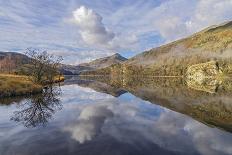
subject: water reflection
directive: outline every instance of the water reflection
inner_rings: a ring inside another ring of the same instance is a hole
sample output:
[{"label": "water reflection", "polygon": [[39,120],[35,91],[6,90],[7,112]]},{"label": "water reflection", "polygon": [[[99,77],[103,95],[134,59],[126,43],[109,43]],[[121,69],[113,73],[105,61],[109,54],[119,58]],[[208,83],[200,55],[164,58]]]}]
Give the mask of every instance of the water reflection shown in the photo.
[{"label": "water reflection", "polygon": [[83,109],[82,110],[79,117],[78,118],[75,123],[72,124],[64,128],[64,130],[69,132],[72,134],[72,138],[76,140],[82,144],[87,141],[89,141],[93,139],[96,136],[101,133],[101,130],[106,120],[113,117],[113,112],[105,106],[103,105],[95,105],[91,106],[88,106]]},{"label": "water reflection", "polygon": [[42,94],[36,95],[31,97],[22,103],[18,105],[18,109],[21,109],[19,110],[14,112],[13,117],[12,115],[11,120],[22,123],[25,127],[32,127],[41,126],[39,125],[45,126],[52,117],[53,114],[58,110],[62,109],[62,105],[60,102],[59,95],[61,94],[61,90],[57,87],[53,88],[54,87],[47,87]]},{"label": "water reflection", "polygon": [[[45,93],[42,99],[37,97],[29,99],[17,99],[18,105],[11,104],[0,106],[0,154],[7,155],[15,154],[20,155],[28,155],[36,153],[41,155],[52,154],[60,155],[67,154],[78,154],[85,155],[90,154],[113,155],[119,155],[123,154],[134,155],[154,154],[167,155],[171,154],[180,155],[228,155],[232,154],[231,113],[231,95],[230,90],[219,86],[217,93],[209,93],[202,91],[198,91],[188,87],[182,79],[172,79],[168,80],[162,79],[137,80],[123,79],[79,79],[79,77],[69,77],[61,87],[62,95]],[[12,116],[13,112],[17,113],[21,111],[30,111],[29,113],[22,112],[24,117],[19,117],[22,123],[20,124],[8,120]],[[43,126],[44,123],[31,123],[37,125],[29,125],[30,128],[26,128],[21,124],[32,124],[29,122],[46,122],[46,121],[36,121],[41,116],[51,116],[52,114],[54,119],[47,118],[47,126]],[[33,118],[32,121],[24,121],[29,118]],[[32,103],[39,103],[39,108]],[[26,102],[31,101],[24,106]],[[62,107],[62,110],[56,111]]]},{"label": "water reflection", "polygon": [[[91,153],[96,152],[99,154],[175,154],[201,154],[212,155],[231,154],[232,136],[229,132],[225,132],[219,129],[208,127],[201,123],[183,115],[161,107],[156,105],[149,104],[149,102],[145,102],[128,94],[125,94],[118,98],[111,98],[108,96],[95,92],[91,92],[98,95],[97,99],[93,96],[89,98],[88,95],[85,95],[89,102],[85,104],[79,102],[75,106],[69,107],[78,114],[68,118],[73,120],[66,124],[63,130],[65,133],[69,133],[70,137],[78,143],[77,147],[74,152],[78,150],[83,150],[82,154],[87,154],[87,150],[91,148]],[[75,89],[83,99],[83,94],[87,94],[91,90],[85,89],[77,88]],[[71,86],[65,86],[65,90],[71,88]],[[93,98],[94,103],[90,102]]]},{"label": "water reflection", "polygon": [[[105,83],[111,86],[124,91],[124,92],[128,92],[142,99],[150,102],[156,104],[166,107],[177,112],[185,114],[205,124],[223,129],[232,132],[232,91],[231,87],[232,81],[225,81],[219,86],[217,85],[217,92],[212,93],[207,91],[201,91],[204,89],[193,89],[192,87],[188,87],[188,82],[181,78],[158,78],[144,79],[140,77],[139,78],[133,77],[135,78],[129,77],[120,79],[105,77],[107,78],[99,77],[101,78],[93,77],[82,77],[82,80],[87,78],[88,80],[100,82]],[[106,91],[108,89],[103,88],[98,88]],[[107,94],[113,94],[111,92]],[[102,92],[102,90],[99,91]]]},{"label": "water reflection", "polygon": [[71,85],[75,84],[80,86],[83,87],[90,88],[98,92],[100,92],[104,93],[109,94],[115,97],[118,97],[123,94],[127,92],[121,88],[114,85],[115,86],[112,86],[106,83],[102,82],[99,81],[94,78],[93,79],[89,78],[90,79],[83,78],[76,76],[71,76],[63,83],[66,85]]}]

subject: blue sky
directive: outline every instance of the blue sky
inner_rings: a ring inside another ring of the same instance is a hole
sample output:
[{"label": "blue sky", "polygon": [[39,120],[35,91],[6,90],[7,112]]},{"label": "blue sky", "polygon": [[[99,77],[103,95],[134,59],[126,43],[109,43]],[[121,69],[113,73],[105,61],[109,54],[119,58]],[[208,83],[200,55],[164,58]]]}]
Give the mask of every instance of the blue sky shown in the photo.
[{"label": "blue sky", "polygon": [[90,61],[96,58],[112,55],[117,52],[127,57],[133,56],[143,51],[189,35],[202,29],[208,26],[221,23],[225,21],[231,20],[232,14],[232,0],[6,0],[0,0],[0,51],[8,51],[23,52],[29,47],[42,49],[64,57],[64,63],[73,64],[77,64]]}]

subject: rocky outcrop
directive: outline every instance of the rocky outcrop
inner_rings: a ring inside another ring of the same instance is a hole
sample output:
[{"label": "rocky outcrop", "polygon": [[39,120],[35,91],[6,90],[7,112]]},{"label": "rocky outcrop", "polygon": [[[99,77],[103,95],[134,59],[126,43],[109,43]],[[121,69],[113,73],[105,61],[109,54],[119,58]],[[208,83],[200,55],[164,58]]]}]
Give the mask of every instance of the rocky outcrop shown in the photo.
[{"label": "rocky outcrop", "polygon": [[215,61],[209,61],[211,62],[201,63],[189,66],[187,69],[186,76],[189,78],[193,78],[200,81],[202,79],[208,77],[214,77],[222,73],[222,72],[219,67],[218,63]]},{"label": "rocky outcrop", "polygon": [[215,61],[211,61],[209,62],[197,64],[190,66],[187,68],[186,77],[186,82],[188,86],[189,87],[193,89],[199,90],[211,93],[214,93],[217,89],[221,82],[218,77],[222,74],[222,72],[217,62]]}]

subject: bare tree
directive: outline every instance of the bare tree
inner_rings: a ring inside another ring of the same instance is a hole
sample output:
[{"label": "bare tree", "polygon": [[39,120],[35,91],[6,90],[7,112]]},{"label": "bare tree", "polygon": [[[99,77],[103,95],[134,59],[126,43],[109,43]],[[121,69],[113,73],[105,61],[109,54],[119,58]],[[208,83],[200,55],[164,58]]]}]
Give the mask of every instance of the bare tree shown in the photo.
[{"label": "bare tree", "polygon": [[14,71],[12,70],[16,68],[16,64],[14,60],[12,59],[12,55],[10,55],[6,57],[6,60],[8,69],[8,73],[12,73]]},{"label": "bare tree", "polygon": [[49,82],[50,83],[54,82],[54,77],[57,75],[59,75],[59,70],[58,68],[61,61],[63,60],[62,57],[57,57],[51,54],[50,54],[46,51],[42,51],[35,49],[28,48],[25,54],[29,57],[30,57],[30,62],[29,71],[28,69],[29,74],[33,79],[34,82],[39,83]]},{"label": "bare tree", "polygon": [[1,61],[0,59],[0,68],[2,72],[12,73],[13,71],[16,67],[16,62],[13,60],[11,55],[9,55],[5,56]]}]

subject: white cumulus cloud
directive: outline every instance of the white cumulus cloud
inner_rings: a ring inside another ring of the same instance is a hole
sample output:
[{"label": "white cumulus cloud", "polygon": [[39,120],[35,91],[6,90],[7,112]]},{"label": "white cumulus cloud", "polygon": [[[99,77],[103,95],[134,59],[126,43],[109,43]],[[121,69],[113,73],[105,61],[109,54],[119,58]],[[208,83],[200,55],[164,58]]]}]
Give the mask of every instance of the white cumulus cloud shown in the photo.
[{"label": "white cumulus cloud", "polygon": [[91,9],[84,7],[86,6],[81,6],[81,7],[77,9],[73,12],[74,20],[75,18],[75,23],[79,26],[81,35],[83,40],[88,44],[94,44],[103,45],[109,43],[115,36],[115,34],[107,29],[102,22],[102,17]]}]

